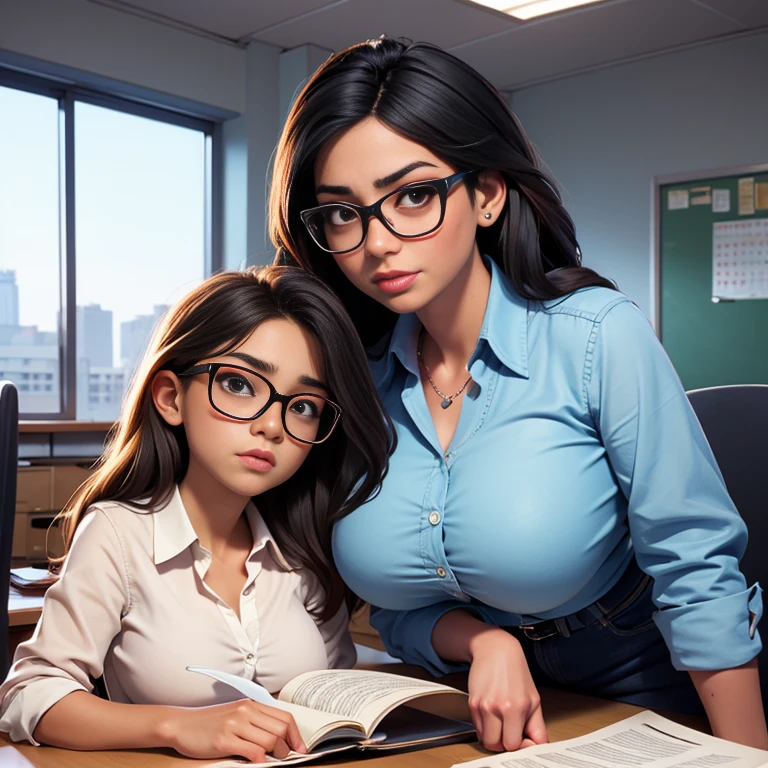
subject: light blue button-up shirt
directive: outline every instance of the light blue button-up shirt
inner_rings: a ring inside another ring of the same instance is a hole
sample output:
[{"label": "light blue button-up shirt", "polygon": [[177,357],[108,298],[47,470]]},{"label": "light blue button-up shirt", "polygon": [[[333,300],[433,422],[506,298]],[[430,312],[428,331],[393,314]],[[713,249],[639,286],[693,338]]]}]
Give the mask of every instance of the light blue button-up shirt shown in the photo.
[{"label": "light blue button-up shirt", "polygon": [[431,634],[436,621],[450,609],[468,608],[492,625],[511,626],[564,616],[590,605],[614,585],[635,552],[640,567],[654,578],[655,619],[669,647],[674,665],[681,669],[721,669],[744,664],[758,654],[762,644],[754,626],[762,611],[760,586],[748,588],[737,566],[747,542],[746,528],[728,495],[716,463],[679,380],[646,318],[625,295],[603,288],[583,289],[559,300],[542,303],[524,301],[498,267],[488,259],[492,275],[489,298],[479,340],[468,366],[474,383],[465,396],[456,432],[445,455],[440,447],[421,384],[415,348],[420,324],[415,314],[400,317],[385,355],[373,364],[374,381],[396,426],[399,441],[380,494],[334,526],[333,550],[341,574],[355,592],[373,605],[372,620],[390,653],[439,675],[463,667],[441,659],[432,648]]}]

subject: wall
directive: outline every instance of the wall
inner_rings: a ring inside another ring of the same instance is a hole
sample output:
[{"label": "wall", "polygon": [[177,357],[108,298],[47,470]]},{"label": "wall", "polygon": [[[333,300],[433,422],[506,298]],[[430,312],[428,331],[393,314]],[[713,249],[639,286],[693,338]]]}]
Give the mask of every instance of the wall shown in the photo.
[{"label": "wall", "polygon": [[651,186],[653,176],[764,162],[768,161],[768,102],[766,98],[765,73],[768,69],[768,33],[764,32],[625,64],[518,91],[511,96],[511,105],[546,162],[564,188],[567,207],[575,219],[585,263],[617,281],[621,289],[632,297],[649,317],[653,317]]},{"label": "wall", "polygon": [[0,4],[0,48],[6,53],[35,59],[42,63],[75,70],[134,87],[140,87],[234,113],[242,113],[245,108],[246,89],[245,50],[233,44],[193,34],[143,18],[84,0],[3,0]]},{"label": "wall", "polygon": [[[316,59],[318,49],[283,53],[277,47],[256,43],[241,47],[225,40],[186,31],[85,0],[0,0],[0,65],[64,79],[77,84],[148,103],[164,106],[215,121],[221,125],[218,187],[222,200],[218,249],[224,266],[232,268],[271,261],[272,255],[265,236],[266,177],[281,123],[281,111]],[[284,74],[280,72],[282,54],[288,57]]]}]

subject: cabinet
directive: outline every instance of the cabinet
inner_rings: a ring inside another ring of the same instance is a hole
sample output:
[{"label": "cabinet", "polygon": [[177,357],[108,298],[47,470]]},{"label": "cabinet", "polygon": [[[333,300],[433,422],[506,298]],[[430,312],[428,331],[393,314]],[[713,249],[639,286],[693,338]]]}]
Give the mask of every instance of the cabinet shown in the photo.
[{"label": "cabinet", "polygon": [[63,552],[63,542],[57,526],[52,525],[56,516],[66,505],[71,496],[90,473],[90,468],[77,464],[57,464],[20,467],[17,476],[17,494],[12,555],[13,560],[35,562],[44,561],[49,556],[60,556]]}]

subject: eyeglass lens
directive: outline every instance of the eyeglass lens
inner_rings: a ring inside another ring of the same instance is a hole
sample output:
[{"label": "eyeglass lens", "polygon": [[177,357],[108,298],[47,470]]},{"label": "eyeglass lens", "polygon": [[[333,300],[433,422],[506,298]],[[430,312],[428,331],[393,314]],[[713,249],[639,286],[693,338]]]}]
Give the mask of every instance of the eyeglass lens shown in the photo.
[{"label": "eyeglass lens", "polygon": [[[439,224],[442,214],[441,198],[436,187],[429,183],[395,191],[381,202],[381,212],[394,232],[404,236],[418,236],[434,230]],[[307,225],[316,242],[322,247],[331,251],[344,251],[356,249],[364,240],[364,230],[363,223],[357,210],[342,203],[334,203],[326,206],[307,217]]]},{"label": "eyeglass lens", "polygon": [[[254,374],[238,368],[229,368],[223,365],[215,374],[210,390],[211,400],[215,408],[225,414],[234,418],[245,419],[253,418],[263,410],[268,403],[271,393],[266,381]],[[328,436],[335,422],[335,410],[323,397],[307,394],[301,394],[291,399],[284,410],[284,426],[289,435],[300,440],[318,442]]]}]

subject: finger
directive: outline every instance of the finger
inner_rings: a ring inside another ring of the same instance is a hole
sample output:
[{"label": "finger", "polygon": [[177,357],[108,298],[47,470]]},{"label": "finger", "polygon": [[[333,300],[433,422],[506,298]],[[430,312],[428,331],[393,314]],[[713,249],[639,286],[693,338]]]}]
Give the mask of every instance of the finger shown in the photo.
[{"label": "finger", "polygon": [[501,737],[502,745],[502,749],[506,751],[515,751],[520,748],[523,738],[523,732],[525,724],[525,712],[518,706],[510,706],[505,713],[503,720],[503,731]]},{"label": "finger", "polygon": [[494,751],[503,751],[502,736],[502,729],[503,723],[501,717],[497,714],[491,711],[485,711],[483,714],[483,725],[482,729],[483,733],[482,742],[485,748]]},{"label": "finger", "polygon": [[282,722],[287,727],[280,734],[289,745],[296,751],[306,753],[307,750],[293,716],[290,712],[274,707],[268,707],[266,711],[262,708],[262,712]]},{"label": "finger", "polygon": [[548,735],[540,703],[531,714],[524,728],[526,736],[536,744],[548,743]]},{"label": "finger", "polygon": [[470,713],[472,721],[476,731],[478,741],[483,742],[483,721],[482,714],[475,704],[470,704]]},{"label": "finger", "polygon": [[265,750],[257,745],[245,740],[235,737],[232,742],[231,751],[227,750],[229,754],[243,757],[252,763],[262,763],[266,762],[266,754]]},{"label": "finger", "polygon": [[522,743],[521,741],[520,749],[522,749],[533,746],[536,746],[536,743],[532,741],[532,740],[526,737],[527,738],[523,738]]},{"label": "finger", "polygon": [[275,734],[274,732],[252,724],[244,723],[234,734],[241,739],[259,747],[267,754],[280,758],[286,757],[290,751],[290,749],[285,740]]}]

